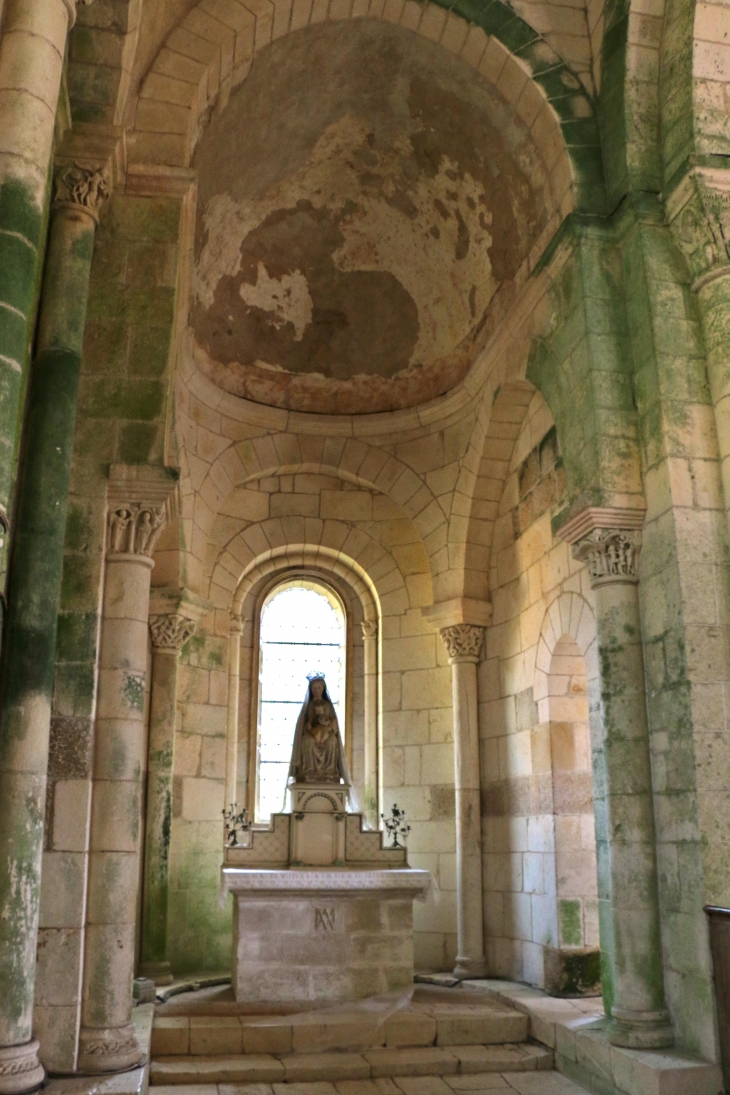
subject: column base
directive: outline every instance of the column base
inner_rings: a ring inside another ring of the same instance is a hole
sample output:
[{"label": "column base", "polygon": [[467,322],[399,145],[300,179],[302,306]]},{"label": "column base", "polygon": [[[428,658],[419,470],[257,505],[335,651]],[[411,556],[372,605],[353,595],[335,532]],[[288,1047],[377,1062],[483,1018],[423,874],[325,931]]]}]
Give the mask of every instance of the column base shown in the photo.
[{"label": "column base", "polygon": [[482,978],[487,976],[487,962],[485,956],[479,956],[472,958],[457,956],[455,966],[453,972],[455,977],[468,978]]},{"label": "column base", "polygon": [[614,1008],[607,1032],[609,1042],[614,1045],[632,1049],[653,1049],[668,1048],[674,1044],[674,1036],[668,1011],[652,1012],[643,1012],[626,1009]]},{"label": "column base", "polygon": [[124,1071],[143,1063],[144,1056],[136,1038],[132,1023],[116,1028],[81,1028],[79,1040],[79,1052],[77,1069],[79,1073],[89,1074]]},{"label": "column base", "polygon": [[139,976],[146,978],[154,982],[155,986],[165,986],[171,984],[174,979],[171,971],[171,967],[169,961],[164,961],[160,962],[146,962],[140,964],[139,972]]},{"label": "column base", "polygon": [[35,1038],[28,1042],[20,1045],[5,1047],[0,1047],[0,1095],[21,1095],[38,1090],[45,1080],[45,1070],[38,1057],[39,1043]]}]

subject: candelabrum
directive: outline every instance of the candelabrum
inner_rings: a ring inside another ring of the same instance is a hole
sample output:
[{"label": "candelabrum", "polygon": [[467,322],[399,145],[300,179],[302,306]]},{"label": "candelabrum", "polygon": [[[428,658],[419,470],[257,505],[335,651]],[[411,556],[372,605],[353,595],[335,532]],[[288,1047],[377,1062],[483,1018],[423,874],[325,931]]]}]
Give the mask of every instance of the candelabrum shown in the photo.
[{"label": "candelabrum", "polygon": [[[389,838],[392,842],[390,846],[392,849],[404,847],[411,827],[405,823],[405,810],[399,809],[395,803],[392,806],[391,816],[387,818],[385,814],[380,815]],[[404,842],[401,844],[399,838]]]},{"label": "candelabrum", "polygon": [[228,846],[234,846],[238,844],[238,833],[249,831],[252,822],[248,819],[247,809],[243,809],[239,812],[237,803],[233,803],[227,808],[222,811],[224,820],[225,834],[225,841]]}]

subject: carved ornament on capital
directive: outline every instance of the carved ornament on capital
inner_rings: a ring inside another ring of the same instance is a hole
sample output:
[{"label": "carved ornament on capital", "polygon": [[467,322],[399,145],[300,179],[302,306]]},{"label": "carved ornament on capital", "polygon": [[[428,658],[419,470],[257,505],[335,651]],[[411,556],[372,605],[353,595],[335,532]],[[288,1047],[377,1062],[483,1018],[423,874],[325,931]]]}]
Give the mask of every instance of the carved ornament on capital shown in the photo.
[{"label": "carved ornament on capital", "polygon": [[595,528],[581,539],[573,543],[573,554],[575,558],[584,562],[588,570],[592,588],[614,582],[638,583],[638,559],[641,546],[641,533],[638,529]]},{"label": "carved ornament on capital", "polygon": [[166,523],[166,509],[164,505],[151,505],[143,503],[116,504],[110,507],[108,518],[107,554],[113,555],[118,554],[137,555],[151,557],[153,553],[158,539]]},{"label": "carved ornament on capital", "polygon": [[172,650],[179,652],[183,646],[194,633],[197,626],[196,622],[178,613],[169,613],[167,614],[150,616],[149,623],[154,648]]},{"label": "carved ornament on capital", "polygon": [[230,634],[242,634],[244,625],[243,615],[231,612],[230,615],[230,624],[229,626]]},{"label": "carved ornament on capital", "polygon": [[440,635],[446,649],[450,662],[459,661],[465,661],[478,662],[481,652],[484,634],[484,628],[476,625],[461,623],[440,629]]},{"label": "carved ornament on capital", "polygon": [[693,288],[697,290],[711,280],[730,274],[730,172],[723,169],[694,167],[688,173],[667,200],[667,215],[676,244],[685,256],[693,279]]},{"label": "carved ornament on capital", "polygon": [[377,621],[373,620],[362,620],[361,624],[363,640],[373,639],[377,637],[377,632],[378,628]]},{"label": "carved ornament on capital", "polygon": [[97,168],[87,168],[74,163],[71,167],[66,165],[59,168],[55,177],[54,207],[82,209],[98,224],[101,207],[109,199],[109,189],[104,171]]}]

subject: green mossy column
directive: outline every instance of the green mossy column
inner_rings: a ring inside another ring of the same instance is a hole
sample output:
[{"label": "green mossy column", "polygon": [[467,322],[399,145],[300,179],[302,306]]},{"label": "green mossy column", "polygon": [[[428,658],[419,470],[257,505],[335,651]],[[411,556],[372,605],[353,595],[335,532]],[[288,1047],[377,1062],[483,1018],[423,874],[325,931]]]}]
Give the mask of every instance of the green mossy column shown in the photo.
[{"label": "green mossy column", "polygon": [[613,1044],[633,1048],[661,1048],[673,1044],[673,1035],[664,995],[652,786],[638,585],[639,529],[611,527],[611,522],[626,513],[589,509],[576,515],[561,531],[561,536],[573,544],[574,555],[586,563],[595,598],[605,779],[605,801],[611,893],[611,930],[613,950],[613,999],[608,1037]]},{"label": "green mossy column", "polygon": [[67,32],[75,17],[75,0],[48,0],[42,4],[23,0],[6,0],[0,44],[0,519],[6,528],[14,476],[20,411],[26,373],[27,353],[32,331],[40,274],[50,160]]},{"label": "green mossy column", "polygon": [[151,616],[150,627],[153,643],[149,732],[141,954],[140,974],[151,979],[158,985],[170,984],[172,976],[168,955],[168,932],[169,850],[171,826],[174,742],[179,652],[195,630],[195,623],[179,613]]},{"label": "green mossy column", "polygon": [[726,169],[694,167],[684,176],[666,202],[667,215],[676,245],[684,255],[692,278],[692,291],[697,294],[705,344],[707,371],[715,419],[726,520],[730,537],[730,242],[726,237],[725,219],[730,185],[730,172]]},{"label": "green mossy column", "polygon": [[[25,456],[15,533],[4,658],[1,672],[2,708],[0,723],[0,982],[4,986],[0,1006],[0,1046],[32,1045],[31,1036],[45,797],[58,608],[60,595],[67,500],[86,307],[98,203],[106,190],[100,173],[75,170],[63,177],[75,188],[73,196],[62,179],[59,191],[64,197],[52,212],[35,362],[33,366],[25,438]],[[28,1049],[26,1085],[4,1077],[0,1049],[0,1092],[27,1090],[38,1082],[35,1050]]]},{"label": "green mossy column", "polygon": [[721,476],[728,531],[730,538],[730,268],[725,267],[723,276],[711,279],[697,289],[705,341],[707,368],[714,411],[721,466]]}]

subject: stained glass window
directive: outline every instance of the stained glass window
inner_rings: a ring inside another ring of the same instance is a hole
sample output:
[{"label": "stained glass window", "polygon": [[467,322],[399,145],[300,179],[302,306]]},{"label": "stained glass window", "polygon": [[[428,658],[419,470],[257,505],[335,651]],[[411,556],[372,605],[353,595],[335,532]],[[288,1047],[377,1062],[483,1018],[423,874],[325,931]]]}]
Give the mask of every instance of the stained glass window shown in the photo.
[{"label": "stained glass window", "polygon": [[324,674],[344,739],[345,655],[345,615],[338,598],[330,589],[310,581],[298,580],[276,588],[262,609],[260,632],[260,671],[257,776],[255,821],[268,822],[271,813],[282,811],[296,723],[307,688],[307,675],[316,672]]}]

